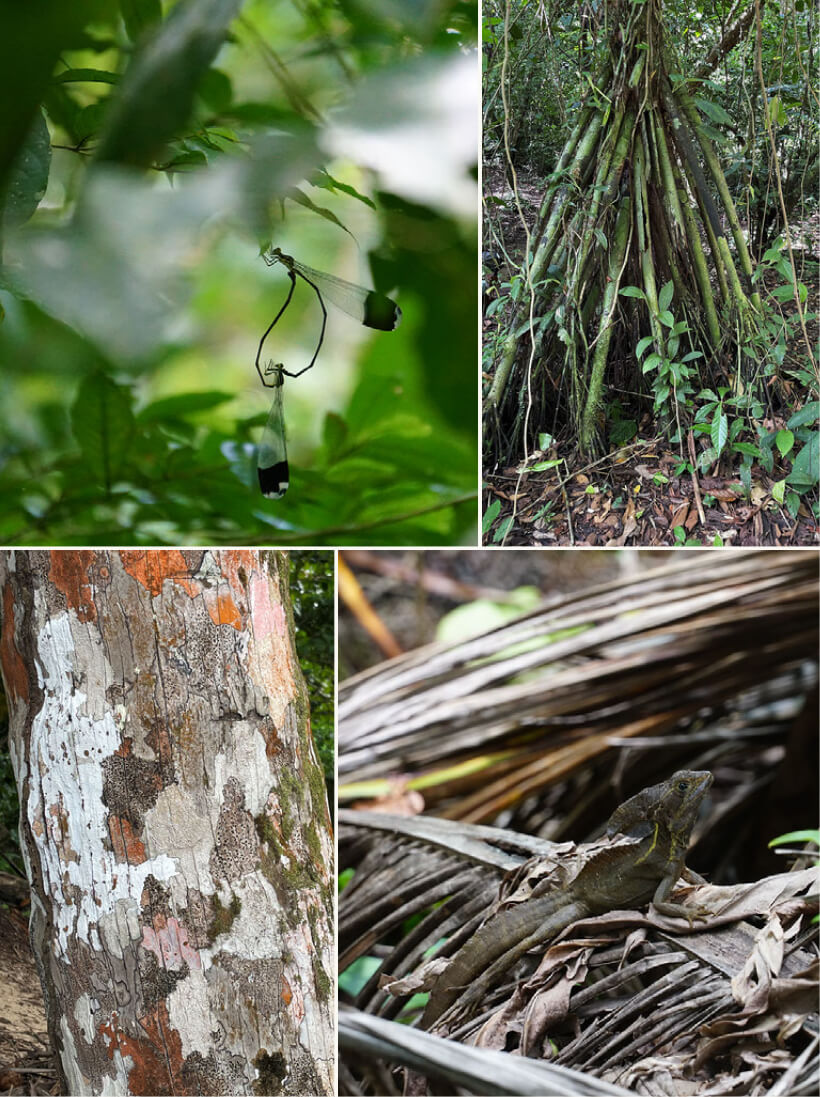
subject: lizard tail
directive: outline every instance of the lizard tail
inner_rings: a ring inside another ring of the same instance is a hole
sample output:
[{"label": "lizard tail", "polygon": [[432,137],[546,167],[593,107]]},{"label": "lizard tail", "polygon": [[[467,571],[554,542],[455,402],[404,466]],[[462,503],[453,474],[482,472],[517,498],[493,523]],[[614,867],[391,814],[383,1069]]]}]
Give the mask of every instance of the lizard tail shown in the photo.
[{"label": "lizard tail", "polygon": [[[439,982],[430,997],[422,1019],[422,1025],[428,1032],[456,1005],[460,1017],[469,1015],[495,982],[524,955],[531,949],[555,936],[575,921],[589,914],[589,908],[584,902],[573,902],[552,911],[546,917],[536,900],[527,911],[529,924],[523,923],[520,917],[515,919],[517,933],[512,939],[504,930],[501,917],[484,924],[463,947],[439,978]],[[492,935],[483,931],[488,929],[494,930]],[[440,986],[445,979],[448,985]]]}]

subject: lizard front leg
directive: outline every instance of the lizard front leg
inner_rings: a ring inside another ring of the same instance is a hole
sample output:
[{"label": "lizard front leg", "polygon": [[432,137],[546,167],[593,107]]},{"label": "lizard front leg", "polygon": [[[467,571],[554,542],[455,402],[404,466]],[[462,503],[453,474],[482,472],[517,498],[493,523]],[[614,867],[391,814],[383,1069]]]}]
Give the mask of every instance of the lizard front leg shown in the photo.
[{"label": "lizard front leg", "polygon": [[[681,917],[687,919],[691,932],[695,920],[708,920],[714,913],[713,909],[705,905],[686,906],[682,904],[666,901],[679,877],[677,873],[665,876],[658,885],[652,901],[653,908],[659,913],[672,917]],[[707,883],[702,878],[692,873],[700,883]],[[685,870],[684,875],[689,874],[691,870]]]}]

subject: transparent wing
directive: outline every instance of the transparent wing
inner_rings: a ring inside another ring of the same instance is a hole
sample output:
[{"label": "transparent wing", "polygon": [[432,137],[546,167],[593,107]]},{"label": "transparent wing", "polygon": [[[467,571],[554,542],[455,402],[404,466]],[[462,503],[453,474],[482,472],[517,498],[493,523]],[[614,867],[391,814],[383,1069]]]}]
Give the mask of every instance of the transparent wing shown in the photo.
[{"label": "transparent wing", "polygon": [[392,299],[374,291],[305,265],[277,249],[271,249],[263,256],[269,265],[280,263],[300,276],[317,290],[324,299],[331,302],[334,306],[364,325],[380,330],[390,331],[398,327],[402,315],[401,310]]},{"label": "transparent wing", "polygon": [[258,473],[260,488],[265,497],[274,499],[284,497],[289,485],[289,471],[287,458],[285,428],[283,408],[283,387],[284,375],[280,368],[278,383],[275,387],[271,410],[264,428],[258,450]]}]

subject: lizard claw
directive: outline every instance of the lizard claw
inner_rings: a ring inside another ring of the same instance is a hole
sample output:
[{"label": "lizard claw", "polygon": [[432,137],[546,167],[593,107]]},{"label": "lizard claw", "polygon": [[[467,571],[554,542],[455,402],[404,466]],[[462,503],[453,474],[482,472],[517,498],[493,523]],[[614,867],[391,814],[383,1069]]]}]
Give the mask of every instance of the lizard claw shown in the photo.
[{"label": "lizard claw", "polygon": [[681,904],[664,902],[652,903],[652,908],[659,913],[672,917],[685,918],[689,924],[690,932],[694,927],[694,920],[708,921],[714,912],[709,907],[702,905],[685,906]]}]

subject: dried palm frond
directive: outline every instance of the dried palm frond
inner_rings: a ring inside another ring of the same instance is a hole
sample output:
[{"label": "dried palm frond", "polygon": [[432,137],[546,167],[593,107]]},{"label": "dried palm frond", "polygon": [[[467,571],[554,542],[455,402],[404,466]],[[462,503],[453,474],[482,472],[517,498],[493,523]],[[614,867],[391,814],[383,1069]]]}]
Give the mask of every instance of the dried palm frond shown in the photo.
[{"label": "dried palm frond", "polygon": [[[339,899],[340,985],[344,999],[369,1015],[409,1023],[419,1018],[428,984],[422,969],[432,951],[451,956],[485,919],[507,874],[534,857],[548,867],[573,855],[572,843],[554,844],[534,835],[588,837],[626,796],[680,768],[713,770],[712,812],[694,835],[689,862],[718,878],[737,880],[742,847],[758,824],[774,837],[765,799],[777,774],[791,775],[785,790],[810,825],[816,801],[816,725],[804,697],[817,683],[818,557],[811,552],[695,553],[674,564],[545,603],[536,610],[471,640],[415,650],[341,684],[339,763],[342,796],[365,801],[392,791],[403,812],[411,808],[406,789],[448,820],[345,810],[340,813],[339,867],[353,871]],[[484,996],[480,1016],[457,1017],[449,1035],[495,1048],[502,1047],[651,1092],[671,1091],[686,1068],[696,1071],[698,1089],[716,1077],[716,1091],[776,1090],[769,1080],[784,1070],[792,1094],[817,1090],[817,1051],[806,1031],[807,997],[816,1002],[817,974],[806,944],[816,945],[817,930],[803,925],[811,877],[798,871],[718,890],[726,917],[680,939],[652,914],[602,915],[595,938],[565,941],[524,957]],[[396,1024],[381,1060],[344,1059],[340,1076],[344,1093],[400,1092],[395,1063],[412,1063],[412,1036],[404,1047]],[[491,819],[527,826],[532,833],[470,824]],[[442,1071],[441,1093],[458,1092],[463,1081]],[[769,918],[760,930],[737,921],[761,913]],[[411,1076],[411,1092],[424,1091]]]},{"label": "dried palm frond", "polygon": [[[339,692],[339,795],[342,802],[383,796],[408,787],[422,792],[427,807],[441,815],[477,822],[493,819],[583,767],[605,764],[615,745],[628,740],[644,747],[693,745],[734,739],[742,748],[751,735],[731,722],[741,696],[787,674],[798,675],[804,661],[817,659],[818,558],[814,552],[760,552],[691,553],[682,561],[642,574],[630,581],[617,580],[571,596],[548,599],[541,607],[475,638],[448,645],[430,645],[388,661],[341,684]],[[637,786],[673,769],[666,750],[660,764],[641,773]],[[707,721],[718,729],[698,740],[692,736]],[[809,686],[786,682],[786,693],[804,693]],[[672,761],[700,769],[685,752]]]},{"label": "dried palm frond", "polygon": [[[630,1097],[629,1091],[572,1070],[552,1064],[512,1058],[489,1050],[457,1045],[426,1033],[356,1011],[343,1008],[339,1018],[339,1043],[346,1053],[346,1059],[356,1061],[367,1077],[378,1083],[370,1089],[383,1095],[400,1093],[395,1080],[383,1066],[377,1071],[372,1070],[374,1061],[389,1060],[436,1078],[439,1085],[449,1083],[448,1091],[479,1092],[507,1097],[541,1097],[546,1093],[559,1097],[583,1094],[587,1097]],[[343,1066],[342,1079],[352,1084],[352,1073]],[[342,1092],[352,1092],[344,1086]]]},{"label": "dried palm frond", "polygon": [[[787,1030],[795,1048],[806,1050],[812,1044],[803,1027],[817,1000],[816,927],[806,927],[797,916],[813,908],[805,893],[816,891],[816,871],[806,869],[731,888],[702,888],[707,903],[721,902],[721,913],[697,934],[668,937],[669,925],[659,915],[621,912],[584,921],[585,929],[570,930],[568,939],[523,958],[508,979],[488,991],[481,1011],[450,1031],[453,1038],[493,1049],[506,1049],[625,1085],[639,1085],[654,1093],[688,1069],[695,1071],[699,1089],[711,1080],[711,1092],[738,1091],[733,1060],[753,1059],[758,1072],[790,1071],[792,1093],[811,1093],[817,1077],[817,1062],[777,1048],[774,1038]],[[341,987],[350,1004],[374,1017],[412,1021],[419,1012],[429,950],[446,939],[440,953],[452,954],[483,920],[506,873],[528,861],[563,862],[572,849],[502,830],[428,818],[413,819],[345,810],[340,813],[339,866],[356,870],[340,898],[339,921]],[[399,1093],[402,1087],[394,1068],[399,1064],[450,1082],[434,1084],[431,1092],[524,1092],[498,1072],[469,1079],[456,1068],[464,1065],[453,1051],[451,1074],[439,1045],[419,1044],[416,1031],[395,1023],[389,1030],[362,1025],[372,1042],[342,1038],[342,1049],[358,1049],[358,1056],[343,1055],[342,1076],[344,1093]],[[738,920],[762,913],[769,919],[759,932]],[[350,985],[368,957],[370,972],[356,991]],[[418,1076],[410,1076],[410,1092],[427,1092]]]}]

